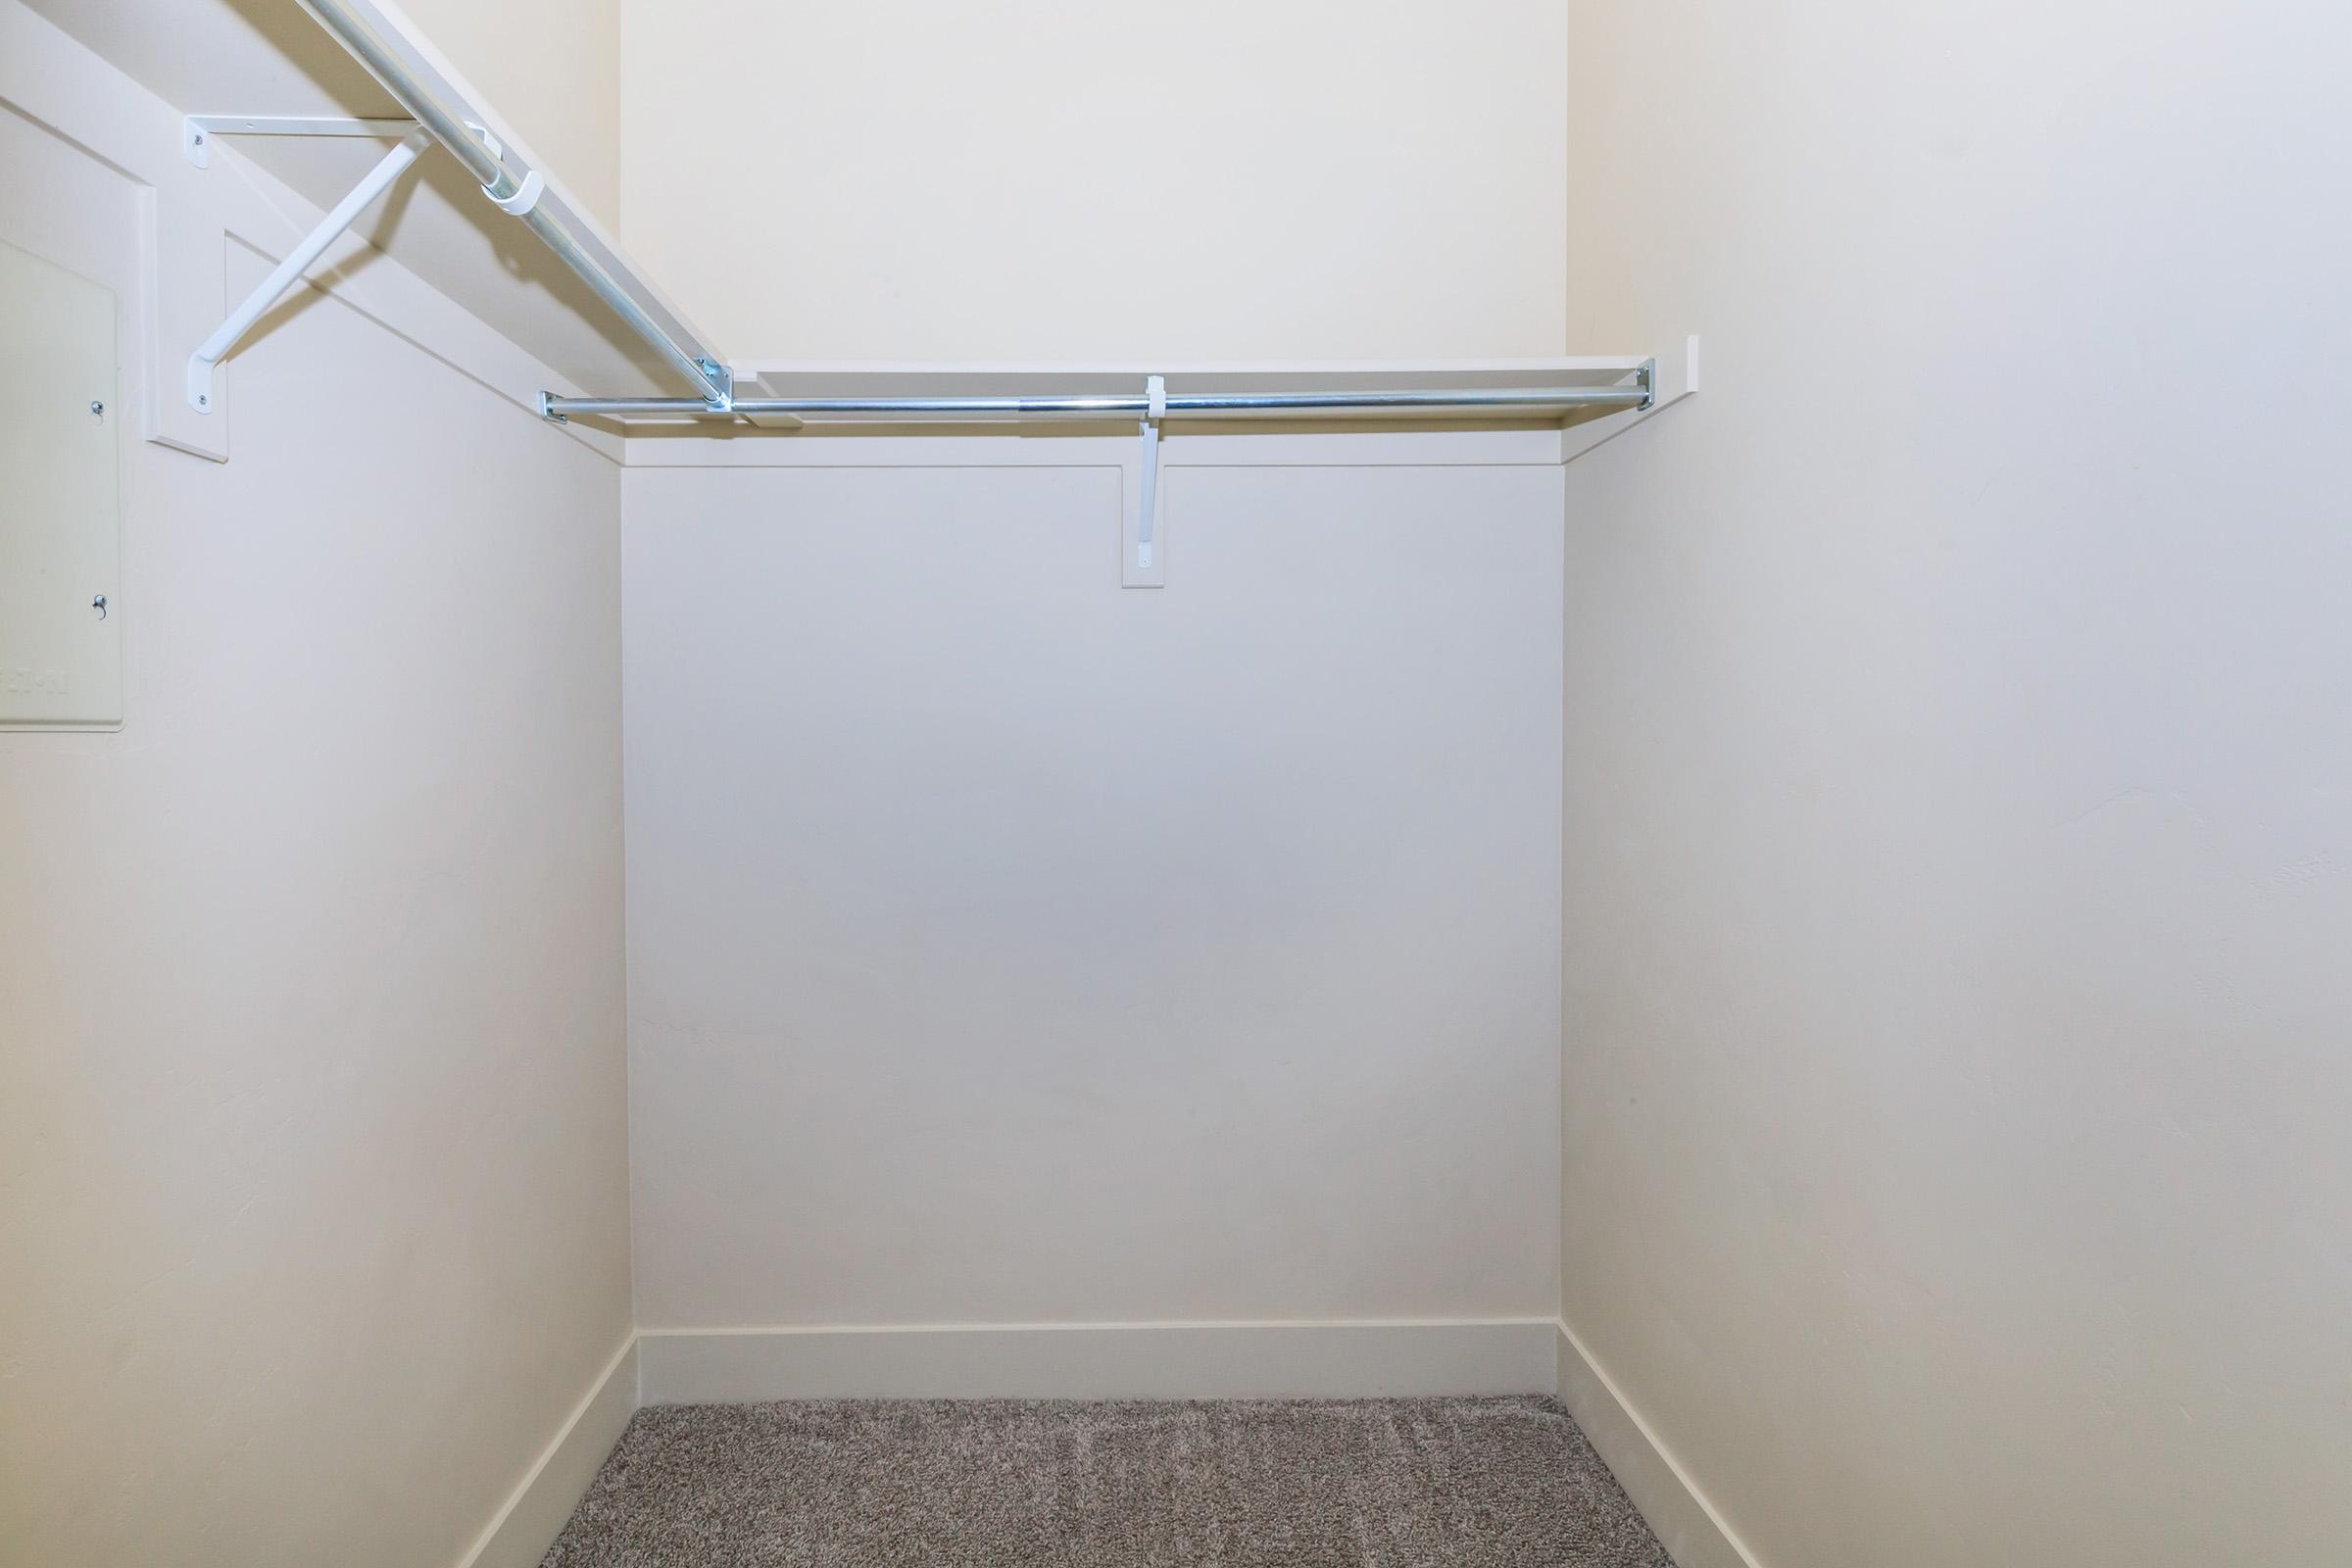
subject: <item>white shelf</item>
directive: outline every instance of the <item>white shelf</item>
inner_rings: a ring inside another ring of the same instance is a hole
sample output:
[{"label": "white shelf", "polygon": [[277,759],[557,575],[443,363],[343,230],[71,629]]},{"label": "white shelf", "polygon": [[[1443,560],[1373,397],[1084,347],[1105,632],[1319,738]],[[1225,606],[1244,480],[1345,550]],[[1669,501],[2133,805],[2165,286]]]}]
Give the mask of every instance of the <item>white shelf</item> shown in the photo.
[{"label": "white shelf", "polygon": [[[1633,381],[1649,356],[1615,355],[1519,359],[1356,362],[1025,363],[755,362],[735,365],[739,397],[1000,397],[1135,394],[1152,374],[1163,376],[1168,393],[1359,392],[1421,390],[1501,390],[1619,386]],[[1412,423],[1431,419],[1528,422],[1530,416],[1474,409],[1412,415]],[[1385,417],[1379,414],[1302,411],[1281,416],[1288,422],[1367,422]],[[872,422],[869,416],[811,415],[804,418],[753,416],[756,423],[855,425]]]},{"label": "white shelf", "polygon": [[1149,374],[1163,374],[1169,391],[1352,391],[1604,386],[1620,383],[1639,370],[1647,355],[1400,362],[1261,362],[1074,364],[1027,363],[756,362],[734,366],[741,384],[756,382],[762,396],[1007,396],[1133,392]]}]

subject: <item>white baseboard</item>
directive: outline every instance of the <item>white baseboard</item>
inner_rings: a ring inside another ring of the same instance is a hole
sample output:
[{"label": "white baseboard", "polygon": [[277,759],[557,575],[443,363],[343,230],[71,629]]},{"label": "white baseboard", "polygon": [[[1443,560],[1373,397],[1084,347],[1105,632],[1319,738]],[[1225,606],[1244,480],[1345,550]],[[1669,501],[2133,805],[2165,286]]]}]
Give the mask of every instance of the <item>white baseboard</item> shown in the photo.
[{"label": "white baseboard", "polygon": [[536,1568],[576,1506],[639,1404],[638,1346],[634,1335],[618,1352],[462,1563],[460,1568]]},{"label": "white baseboard", "polygon": [[1679,1568],[1759,1568],[1758,1563],[1639,1414],[1563,1322],[1557,1324],[1557,1394]]},{"label": "white baseboard", "polygon": [[642,1331],[638,1340],[643,1403],[739,1402],[808,1397],[1054,1397],[1087,1398],[1333,1397],[1552,1393],[1555,1379],[1555,1322],[1544,1318],[1411,1322],[1184,1323]]},{"label": "white baseboard", "polygon": [[1680,1568],[1760,1568],[1757,1562],[1563,1322],[1543,1319],[1419,1321],[940,1326],[644,1331],[622,1347],[459,1568],[535,1568],[640,1405],[822,1397],[1355,1397],[1554,1393],[1566,1405]]}]

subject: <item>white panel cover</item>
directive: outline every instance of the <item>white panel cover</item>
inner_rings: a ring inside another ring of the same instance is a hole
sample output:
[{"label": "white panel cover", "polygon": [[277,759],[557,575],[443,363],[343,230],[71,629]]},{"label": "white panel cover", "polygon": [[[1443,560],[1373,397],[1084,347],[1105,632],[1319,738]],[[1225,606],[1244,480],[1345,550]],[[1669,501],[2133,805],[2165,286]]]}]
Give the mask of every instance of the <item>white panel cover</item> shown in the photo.
[{"label": "white panel cover", "polygon": [[115,728],[122,722],[117,455],[116,301],[112,291],[10,245],[0,244],[0,726],[11,728]]}]

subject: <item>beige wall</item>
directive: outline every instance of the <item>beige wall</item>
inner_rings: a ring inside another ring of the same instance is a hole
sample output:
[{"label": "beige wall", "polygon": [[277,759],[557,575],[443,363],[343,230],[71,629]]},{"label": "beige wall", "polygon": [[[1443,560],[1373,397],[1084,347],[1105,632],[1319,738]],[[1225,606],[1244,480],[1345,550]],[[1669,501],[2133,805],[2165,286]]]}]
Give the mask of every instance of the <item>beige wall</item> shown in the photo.
[{"label": "beige wall", "polygon": [[[307,295],[234,362],[235,458],[220,466],[122,436],[128,726],[118,735],[0,735],[0,1560],[13,1564],[455,1564],[628,1335],[618,772],[617,468],[342,305]],[[139,186],[15,114],[0,116],[0,234],[136,299]],[[125,309],[121,420],[139,393],[138,320]],[[172,119],[123,82],[104,114]],[[240,253],[231,285],[255,282],[263,264]]]},{"label": "beige wall", "polygon": [[2352,1557],[2351,1253],[2352,1122],[2352,731],[2346,728],[2346,418],[2342,81],[2352,26],[2336,9],[2291,5],[1707,6],[1579,0],[1572,24],[1574,336],[1614,341],[1702,330],[1707,391],[1568,469],[1564,1316],[1641,1413],[1770,1568],[2344,1563]]},{"label": "beige wall", "polygon": [[902,0],[856,5],[763,0],[623,0],[622,181],[625,242],[738,360],[1382,359],[1563,353],[1562,0],[1471,0],[1437,6],[1352,0],[1209,0],[1168,8],[1046,0],[969,7]]},{"label": "beige wall", "polygon": [[543,162],[545,168],[610,230],[619,228],[620,0],[401,0],[400,7]]},{"label": "beige wall", "polygon": [[[1118,587],[1119,471],[1037,456],[1067,441],[840,443],[839,467],[635,467],[626,473],[625,615],[632,1146],[641,1327],[1549,1317],[1556,1276],[1560,468],[1549,464],[1441,466],[1457,442],[1396,439],[1358,466],[1172,466],[1165,476],[1166,589]],[[1094,446],[1114,466],[1134,449],[1123,437]]]}]

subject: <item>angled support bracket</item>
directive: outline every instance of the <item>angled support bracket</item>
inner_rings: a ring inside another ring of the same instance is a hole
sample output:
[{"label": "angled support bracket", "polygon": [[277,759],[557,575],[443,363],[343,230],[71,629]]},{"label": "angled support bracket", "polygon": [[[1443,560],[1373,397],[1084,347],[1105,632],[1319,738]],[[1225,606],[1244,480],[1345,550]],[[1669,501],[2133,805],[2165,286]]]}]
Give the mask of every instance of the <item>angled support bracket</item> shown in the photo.
[{"label": "angled support bracket", "polygon": [[186,393],[188,404],[201,415],[212,412],[214,369],[257,320],[299,280],[304,271],[431,145],[431,134],[412,124],[403,138],[288,254],[188,359]]}]

